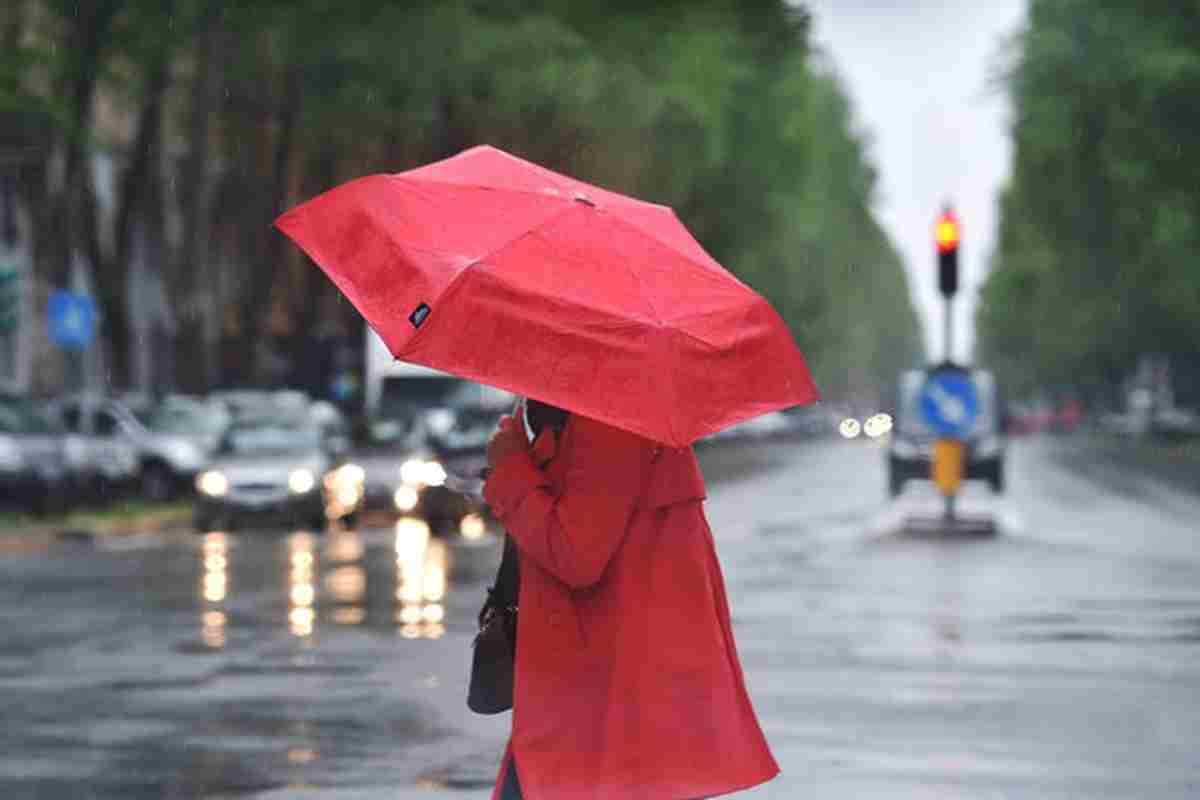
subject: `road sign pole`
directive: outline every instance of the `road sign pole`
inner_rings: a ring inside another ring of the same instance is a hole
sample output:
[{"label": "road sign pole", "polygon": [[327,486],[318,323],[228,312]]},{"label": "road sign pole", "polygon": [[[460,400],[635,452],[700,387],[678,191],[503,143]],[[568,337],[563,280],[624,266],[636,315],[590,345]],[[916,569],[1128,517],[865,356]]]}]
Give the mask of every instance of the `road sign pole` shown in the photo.
[{"label": "road sign pole", "polygon": [[946,297],[944,303],[944,361],[948,363],[952,363],[954,354],[953,345],[953,332],[954,328],[953,323],[953,301],[952,297]]},{"label": "road sign pole", "polygon": [[[944,360],[947,364],[952,363],[954,354],[953,345],[953,296],[946,296],[944,300]],[[944,517],[947,522],[953,522],[955,515],[955,500],[957,492],[957,488],[953,491],[944,493]]]},{"label": "road sign pole", "polygon": [[[944,299],[944,363],[949,367],[954,363],[953,316],[953,298],[958,289],[958,252],[961,236],[958,218],[948,205],[936,221],[934,231],[938,272],[938,288]],[[961,457],[962,451],[961,430],[951,432],[951,440],[940,444],[946,445],[937,448],[933,468],[936,479],[943,488],[945,507],[944,514],[947,522],[953,521],[955,513],[955,497],[961,484],[962,470]],[[952,470],[948,460],[954,461]]]}]

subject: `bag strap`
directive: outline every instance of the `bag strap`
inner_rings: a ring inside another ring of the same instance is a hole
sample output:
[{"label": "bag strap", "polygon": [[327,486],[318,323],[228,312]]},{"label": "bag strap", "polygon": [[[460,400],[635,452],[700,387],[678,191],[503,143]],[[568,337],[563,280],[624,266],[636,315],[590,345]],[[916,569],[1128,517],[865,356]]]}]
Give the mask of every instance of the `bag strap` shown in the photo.
[{"label": "bag strap", "polygon": [[503,553],[494,589],[489,590],[491,597],[498,607],[518,606],[519,596],[519,562],[515,544],[511,537],[506,533]]}]

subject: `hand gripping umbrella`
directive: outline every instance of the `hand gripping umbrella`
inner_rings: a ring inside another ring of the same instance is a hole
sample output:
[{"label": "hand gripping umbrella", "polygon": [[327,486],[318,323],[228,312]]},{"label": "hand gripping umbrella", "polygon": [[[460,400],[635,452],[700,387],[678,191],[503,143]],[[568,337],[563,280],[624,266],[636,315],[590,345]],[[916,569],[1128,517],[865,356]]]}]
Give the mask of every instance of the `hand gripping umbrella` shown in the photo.
[{"label": "hand gripping umbrella", "polygon": [[819,397],[803,357],[783,321],[762,297],[729,273],[702,249],[669,208],[607,191],[551,171],[485,145],[404,173],[373,175],[350,181],[286,212],[275,223],[317,263],[363,315],[395,357],[535,398],[673,446],[683,446],[732,424],[773,410],[813,402]]}]

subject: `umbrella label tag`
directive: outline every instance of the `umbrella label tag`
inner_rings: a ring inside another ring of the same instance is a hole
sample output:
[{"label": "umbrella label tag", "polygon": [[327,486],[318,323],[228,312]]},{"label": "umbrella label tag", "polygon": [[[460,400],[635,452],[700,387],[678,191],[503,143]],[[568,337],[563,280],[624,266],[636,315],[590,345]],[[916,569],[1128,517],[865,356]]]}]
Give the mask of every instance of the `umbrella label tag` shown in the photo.
[{"label": "umbrella label tag", "polygon": [[414,310],[409,317],[409,321],[415,328],[419,329],[430,313],[431,309],[427,304],[422,302]]}]

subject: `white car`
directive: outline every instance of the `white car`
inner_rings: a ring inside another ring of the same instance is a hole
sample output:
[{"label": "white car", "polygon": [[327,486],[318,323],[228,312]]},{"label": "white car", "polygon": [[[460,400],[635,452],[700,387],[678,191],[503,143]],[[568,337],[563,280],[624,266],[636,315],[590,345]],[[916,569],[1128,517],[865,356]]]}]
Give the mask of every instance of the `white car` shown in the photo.
[{"label": "white car", "polygon": [[50,403],[45,414],[61,433],[65,462],[75,487],[91,498],[107,499],[110,492],[136,486],[141,476],[139,455],[136,446],[121,434],[115,416],[95,413],[92,405],[79,397]]},{"label": "white car", "polygon": [[114,399],[100,396],[82,395],[65,399],[52,405],[51,412],[66,430],[86,437],[90,447],[105,449],[106,458],[132,459],[132,468],[140,474],[141,493],[146,499],[161,502],[190,490],[196,476],[209,462],[229,421],[228,413],[220,405],[182,398],[171,398],[157,405],[135,409]]}]

